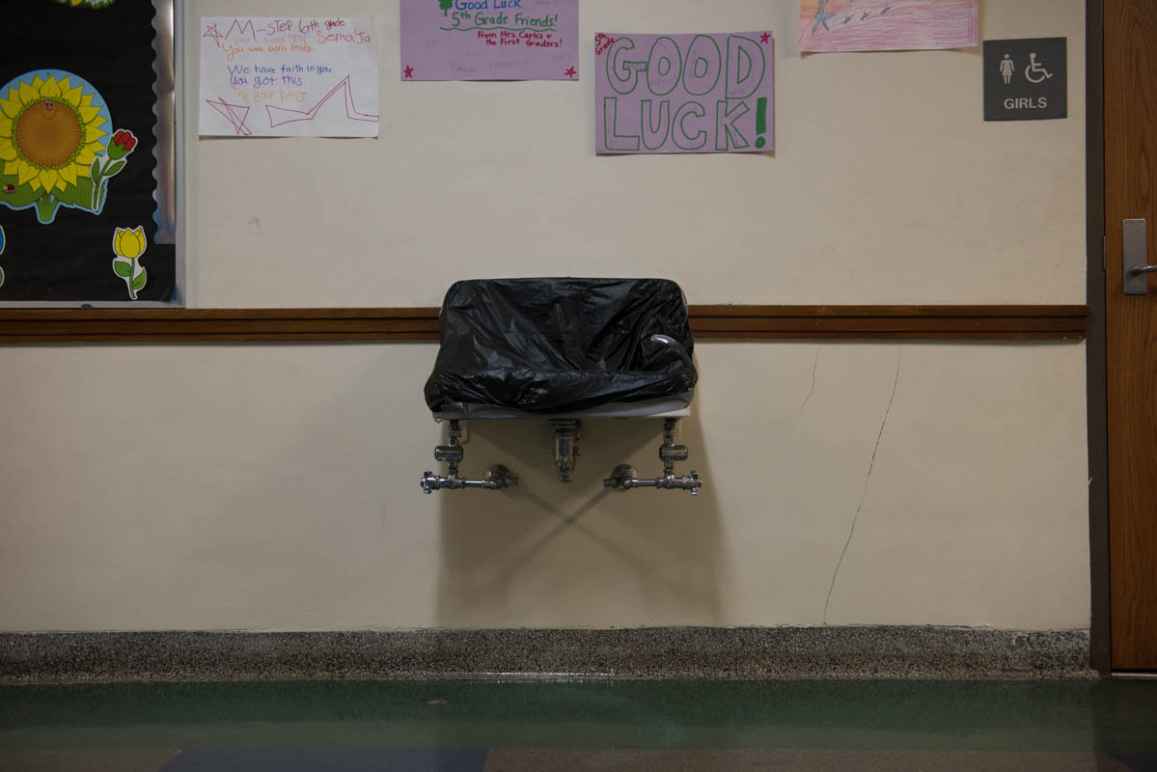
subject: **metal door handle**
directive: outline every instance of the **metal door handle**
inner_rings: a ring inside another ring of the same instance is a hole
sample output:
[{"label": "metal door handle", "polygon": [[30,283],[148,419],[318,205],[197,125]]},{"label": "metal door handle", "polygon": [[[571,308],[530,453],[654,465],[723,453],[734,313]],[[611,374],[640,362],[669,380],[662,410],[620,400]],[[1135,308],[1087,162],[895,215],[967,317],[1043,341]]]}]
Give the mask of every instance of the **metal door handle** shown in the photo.
[{"label": "metal door handle", "polygon": [[1124,263],[1124,287],[1126,295],[1149,295],[1148,274],[1157,273],[1157,265],[1148,264],[1148,244],[1147,221],[1143,219],[1127,219],[1123,221],[1124,243],[1123,257]]}]

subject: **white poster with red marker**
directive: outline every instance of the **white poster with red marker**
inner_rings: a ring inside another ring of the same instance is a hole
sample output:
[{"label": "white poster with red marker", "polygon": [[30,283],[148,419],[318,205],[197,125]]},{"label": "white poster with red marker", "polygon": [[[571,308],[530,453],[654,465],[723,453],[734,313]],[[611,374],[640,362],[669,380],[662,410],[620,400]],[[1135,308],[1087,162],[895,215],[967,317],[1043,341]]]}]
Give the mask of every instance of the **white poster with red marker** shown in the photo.
[{"label": "white poster with red marker", "polygon": [[200,20],[200,61],[199,134],[203,136],[253,137],[377,137],[379,133],[379,62],[371,19],[343,17],[205,17]]}]

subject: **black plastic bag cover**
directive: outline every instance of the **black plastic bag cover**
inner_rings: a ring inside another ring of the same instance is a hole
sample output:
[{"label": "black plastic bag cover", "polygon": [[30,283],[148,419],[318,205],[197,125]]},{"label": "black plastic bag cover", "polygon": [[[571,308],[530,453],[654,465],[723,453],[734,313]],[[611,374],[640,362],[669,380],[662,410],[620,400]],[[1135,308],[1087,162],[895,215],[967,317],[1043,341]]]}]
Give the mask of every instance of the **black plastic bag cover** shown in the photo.
[{"label": "black plastic bag cover", "polygon": [[435,412],[450,411],[466,406],[492,406],[539,414],[561,413],[592,409],[611,403],[634,402],[688,394],[698,381],[693,359],[693,342],[685,298],[679,285],[667,280],[566,279],[466,280],[450,288],[441,313],[441,349],[433,372],[424,390],[428,406]]}]

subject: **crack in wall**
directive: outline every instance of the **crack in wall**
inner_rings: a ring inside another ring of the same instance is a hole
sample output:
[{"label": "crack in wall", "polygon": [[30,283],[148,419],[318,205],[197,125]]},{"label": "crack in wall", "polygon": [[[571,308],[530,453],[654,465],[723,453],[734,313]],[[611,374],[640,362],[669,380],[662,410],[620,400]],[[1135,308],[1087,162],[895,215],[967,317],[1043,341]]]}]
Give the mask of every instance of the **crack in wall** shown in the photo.
[{"label": "crack in wall", "polygon": [[828,625],[829,613],[834,591],[837,584],[839,575],[848,553],[856,531],[857,526],[865,504],[878,454],[882,441],[894,404],[901,375],[902,365],[903,349],[899,348],[897,356],[896,369],[891,393],[873,449],[861,496],[850,527],[848,535],[834,570],[825,603],[822,622],[824,626]]},{"label": "crack in wall", "polygon": [[800,413],[802,414],[815,394],[816,391],[818,367],[821,349],[817,348],[813,365],[811,376],[811,382],[809,390],[799,410]]}]

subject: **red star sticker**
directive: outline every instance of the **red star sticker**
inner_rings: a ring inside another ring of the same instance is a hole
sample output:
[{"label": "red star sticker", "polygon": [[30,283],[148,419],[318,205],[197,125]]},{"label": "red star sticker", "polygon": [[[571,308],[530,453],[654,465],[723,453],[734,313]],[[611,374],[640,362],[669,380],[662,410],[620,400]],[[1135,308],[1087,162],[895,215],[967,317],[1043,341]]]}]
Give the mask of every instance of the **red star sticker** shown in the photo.
[{"label": "red star sticker", "polygon": [[769,43],[770,39],[770,34],[765,32],[761,37],[761,42],[765,45]]},{"label": "red star sticker", "polygon": [[414,68],[411,66],[406,66],[404,69],[404,77],[407,79],[413,79],[414,75]]},{"label": "red star sticker", "polygon": [[577,70],[574,66],[570,66],[565,72],[568,77],[573,78],[577,76]]}]

